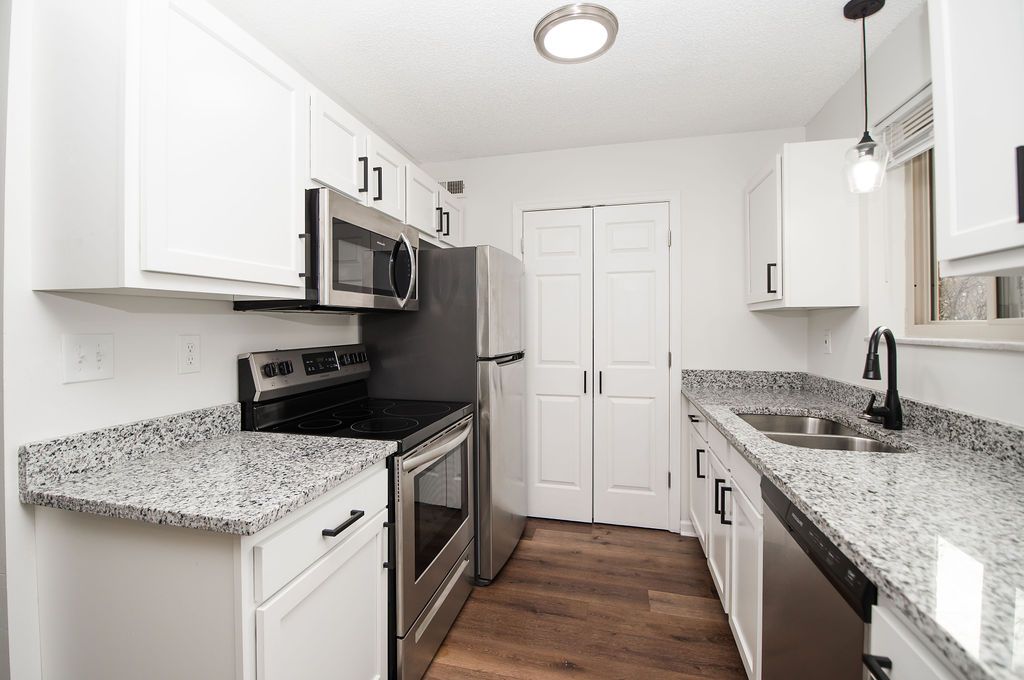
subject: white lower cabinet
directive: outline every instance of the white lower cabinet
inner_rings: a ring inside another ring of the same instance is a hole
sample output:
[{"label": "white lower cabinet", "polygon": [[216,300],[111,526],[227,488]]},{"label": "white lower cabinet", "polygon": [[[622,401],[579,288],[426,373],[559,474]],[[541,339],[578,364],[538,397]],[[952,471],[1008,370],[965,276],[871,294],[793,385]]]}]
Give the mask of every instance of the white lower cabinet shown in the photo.
[{"label": "white lower cabinet", "polygon": [[722,490],[732,485],[728,469],[718,457],[713,449],[709,451],[709,467],[710,497],[707,503],[711,510],[708,516],[707,541],[707,558],[710,572],[725,611],[730,612],[729,564],[731,549],[731,529],[728,508],[723,507],[723,498],[728,493]]},{"label": "white lower cabinet", "polygon": [[[40,640],[46,677],[85,680],[211,678],[238,680],[328,679],[381,680],[387,677],[387,472],[383,460],[335,489],[251,536],[165,526],[41,507],[35,509]],[[323,536],[323,530],[336,528],[353,519],[336,537]]]},{"label": "white lower cabinet", "polygon": [[[256,676],[262,680],[285,680],[291,678],[314,680],[338,677],[339,659],[344,659],[345,677],[354,680],[382,680],[386,675],[387,653],[387,580],[382,565],[387,560],[386,510],[371,519],[360,531],[338,546],[256,610],[257,654]],[[354,616],[354,612],[368,613],[370,617]]]},{"label": "white lower cabinet", "polygon": [[707,551],[707,532],[709,512],[708,501],[709,457],[706,443],[695,428],[691,426],[689,430],[689,473],[688,477],[689,499],[689,512],[693,528],[703,548]]},{"label": "white lower cabinet", "polygon": [[882,669],[891,680],[956,680],[957,676],[949,670],[926,645],[883,603],[872,608],[872,617],[869,636],[868,653],[891,667]]},{"label": "white lower cabinet", "polygon": [[760,660],[761,638],[763,517],[737,484],[733,484],[727,494],[732,524],[730,545],[731,553],[729,583],[730,605],[730,623],[741,659],[749,678],[760,678]]}]

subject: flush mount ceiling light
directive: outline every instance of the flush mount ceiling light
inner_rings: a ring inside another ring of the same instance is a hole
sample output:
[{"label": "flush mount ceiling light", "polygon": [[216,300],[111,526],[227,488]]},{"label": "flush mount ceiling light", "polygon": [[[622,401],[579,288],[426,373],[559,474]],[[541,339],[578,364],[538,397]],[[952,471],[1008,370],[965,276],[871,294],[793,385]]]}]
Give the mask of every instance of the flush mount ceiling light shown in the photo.
[{"label": "flush mount ceiling light", "polygon": [[862,25],[862,41],[864,104],[864,131],[860,142],[846,153],[846,170],[850,191],[854,193],[870,193],[881,187],[884,181],[890,155],[888,149],[884,144],[873,140],[868,130],[868,86],[866,48],[866,18],[876,13],[884,7],[886,0],[850,0],[844,7],[844,16],[850,20],[860,20]]},{"label": "flush mount ceiling light", "polygon": [[534,32],[534,41],[540,54],[551,61],[558,63],[581,63],[594,59],[608,50],[614,42],[618,31],[618,20],[610,10],[595,4],[585,3],[578,3],[564,6],[549,13],[538,22]]}]

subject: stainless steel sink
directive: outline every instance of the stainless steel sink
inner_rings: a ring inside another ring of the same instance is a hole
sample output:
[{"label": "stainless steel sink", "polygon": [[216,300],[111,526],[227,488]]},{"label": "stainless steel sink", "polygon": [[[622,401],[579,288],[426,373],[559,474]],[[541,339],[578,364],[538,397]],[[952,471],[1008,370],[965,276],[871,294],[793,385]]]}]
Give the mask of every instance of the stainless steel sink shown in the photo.
[{"label": "stainless steel sink", "polygon": [[880,441],[862,436],[792,433],[766,432],[768,438],[778,442],[794,446],[817,449],[864,452],[898,452],[900,449]]},{"label": "stainless steel sink", "polygon": [[901,449],[877,440],[835,421],[811,416],[776,415],[772,414],[737,414],[742,419],[774,441],[794,446],[816,449],[867,452],[897,452]]},{"label": "stainless steel sink", "polygon": [[856,431],[835,421],[817,417],[805,416],[763,414],[739,414],[740,418],[744,420],[758,430],[764,432],[840,435],[857,437],[862,435]]}]

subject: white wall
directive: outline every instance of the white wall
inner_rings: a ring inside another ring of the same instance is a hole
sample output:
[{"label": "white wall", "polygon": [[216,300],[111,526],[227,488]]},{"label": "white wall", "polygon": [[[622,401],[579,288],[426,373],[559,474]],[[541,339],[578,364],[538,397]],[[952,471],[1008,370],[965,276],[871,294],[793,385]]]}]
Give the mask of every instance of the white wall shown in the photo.
[{"label": "white wall", "polygon": [[[864,224],[864,280],[866,305],[856,310],[812,311],[808,319],[808,369],[813,373],[878,389],[879,383],[860,379],[866,347],[865,338],[877,324],[890,325],[899,336],[905,327],[906,305],[906,220],[903,208],[903,172],[891,172],[882,191],[862,199],[867,208]],[[1019,388],[1020,376],[1024,375],[1024,353],[1018,352],[900,345],[900,395],[1024,426],[1024,392]],[[876,123],[931,81],[927,15],[925,6],[902,23],[873,53],[868,66],[870,87],[871,123]],[[806,127],[808,141],[854,135],[862,128],[862,79],[859,71],[834,95]],[[831,329],[835,353],[829,355],[822,353],[822,334]]]},{"label": "white wall", "polygon": [[[31,291],[29,250],[32,221],[28,206],[30,166],[27,55],[31,31],[26,29],[27,2],[14,2],[9,114],[7,131],[3,251],[3,408],[4,502],[6,513],[6,551],[11,558],[7,571],[12,677],[29,680],[40,676],[34,570],[33,510],[18,501],[17,448],[23,443],[237,400],[236,355],[242,351],[280,347],[352,342],[358,340],[358,326],[354,316],[256,315],[232,312],[229,302],[180,300],[99,295],[58,295]],[[109,381],[62,385],[60,345],[64,333],[112,333],[115,337],[115,377]],[[175,366],[178,334],[200,334],[202,370],[197,374],[179,375]],[[60,187],[52,187],[55,200],[60,200]]]},{"label": "white wall", "polygon": [[744,303],[743,227],[745,218],[745,188],[753,177],[768,167],[784,142],[803,140],[801,128],[613,145],[463,160],[428,165],[425,169],[439,179],[465,179],[467,237],[470,243],[490,244],[518,254],[518,246],[513,244],[513,204],[520,203],[579,201],[663,191],[679,192],[683,241],[673,246],[683,248],[682,345],[680,366],[688,368],[715,368],[805,370],[807,337],[805,316],[789,313],[751,314]]}]

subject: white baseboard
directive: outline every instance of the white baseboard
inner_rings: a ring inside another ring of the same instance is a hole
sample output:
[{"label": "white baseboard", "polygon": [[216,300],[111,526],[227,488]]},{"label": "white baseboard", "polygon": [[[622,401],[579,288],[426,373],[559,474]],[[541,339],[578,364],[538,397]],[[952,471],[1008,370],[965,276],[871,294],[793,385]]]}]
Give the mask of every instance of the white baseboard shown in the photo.
[{"label": "white baseboard", "polygon": [[680,529],[679,531],[680,535],[690,537],[698,537],[695,531],[691,520],[685,519],[680,521]]}]

